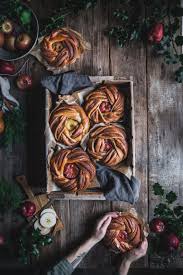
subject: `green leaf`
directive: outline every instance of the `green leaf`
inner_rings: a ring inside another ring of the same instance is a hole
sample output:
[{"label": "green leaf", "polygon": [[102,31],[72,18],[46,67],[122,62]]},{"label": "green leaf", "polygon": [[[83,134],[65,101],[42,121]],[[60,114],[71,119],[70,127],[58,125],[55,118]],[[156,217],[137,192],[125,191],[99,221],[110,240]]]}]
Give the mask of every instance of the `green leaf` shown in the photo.
[{"label": "green leaf", "polygon": [[183,81],[183,66],[178,67],[180,68],[175,72],[175,79],[177,82],[182,83]]},{"label": "green leaf", "polygon": [[0,181],[0,213],[4,213],[9,210],[11,209],[13,210],[17,209],[20,205],[22,201],[23,197],[23,195],[19,187],[16,183],[12,182],[8,182],[8,181],[2,178]]},{"label": "green leaf", "polygon": [[181,55],[178,55],[178,58],[182,65],[183,65],[183,54],[179,54]]},{"label": "green leaf", "polygon": [[25,120],[25,116],[23,110],[17,108],[12,111],[8,112],[5,113],[4,117],[5,127],[5,131],[0,139],[0,145],[4,147],[6,147],[11,144],[20,142],[24,139],[25,135],[25,127],[26,125]]},{"label": "green leaf", "polygon": [[177,45],[178,46],[182,46],[183,44],[183,36],[178,35],[175,39],[175,41]]},{"label": "green leaf", "polygon": [[179,206],[179,205],[175,207],[174,206],[173,212],[174,210],[175,215],[178,217],[182,215],[183,215],[183,206]]},{"label": "green leaf", "polygon": [[155,195],[163,196],[164,194],[164,189],[163,188],[159,183],[155,183],[153,186],[153,190]]},{"label": "green leaf", "polygon": [[168,204],[171,204],[177,200],[177,196],[175,192],[171,191],[170,192],[166,194],[166,200]]},{"label": "green leaf", "polygon": [[169,218],[173,216],[173,212],[166,204],[162,203],[161,203],[155,207],[154,211],[154,215],[157,216],[164,218]]}]

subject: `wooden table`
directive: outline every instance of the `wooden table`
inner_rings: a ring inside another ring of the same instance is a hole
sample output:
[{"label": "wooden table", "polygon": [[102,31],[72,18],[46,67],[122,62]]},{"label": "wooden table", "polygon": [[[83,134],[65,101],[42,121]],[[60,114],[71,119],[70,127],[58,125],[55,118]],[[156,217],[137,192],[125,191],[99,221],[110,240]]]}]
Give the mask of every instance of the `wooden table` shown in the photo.
[{"label": "wooden table", "polygon": [[[182,167],[183,163],[183,98],[182,85],[175,82],[172,77],[173,66],[165,65],[160,57],[154,58],[151,53],[151,49],[138,42],[123,49],[117,48],[116,44],[103,33],[107,27],[112,25],[111,16],[117,1],[98,0],[98,5],[94,8],[82,13],[76,17],[68,19],[68,25],[82,33],[86,40],[91,43],[92,50],[87,52],[75,65],[75,69],[82,73],[90,75],[118,75],[126,77],[133,76],[134,82],[135,117],[136,139],[136,176],[141,180],[141,190],[139,200],[135,207],[145,220],[152,217],[154,207],[157,201],[153,196],[152,186],[155,182],[159,182],[169,190],[175,191],[179,196],[180,204],[183,196],[183,171]],[[32,59],[30,65],[35,82],[35,86],[33,90],[25,95],[13,88],[13,92],[26,108],[28,123],[28,130],[26,144],[16,145],[9,149],[8,153],[4,150],[0,150],[0,166],[4,168],[0,170],[0,175],[10,179],[15,175],[22,173],[26,174],[30,183],[37,191],[44,190],[46,185],[45,174],[44,135],[44,92],[39,84],[40,77],[46,73],[44,69],[36,60]],[[55,206],[65,225],[65,229],[58,235],[54,244],[45,251],[43,260],[62,255],[81,240],[92,227],[94,220],[105,212],[123,209],[127,205],[119,202],[99,201],[56,201]],[[109,266],[115,260],[102,245],[97,245],[82,262],[81,267],[88,268]],[[42,1],[32,0],[32,6],[39,17],[44,19],[51,11],[60,1]],[[141,267],[148,267],[148,261],[147,257],[138,263]],[[179,261],[174,265],[179,266]]]}]

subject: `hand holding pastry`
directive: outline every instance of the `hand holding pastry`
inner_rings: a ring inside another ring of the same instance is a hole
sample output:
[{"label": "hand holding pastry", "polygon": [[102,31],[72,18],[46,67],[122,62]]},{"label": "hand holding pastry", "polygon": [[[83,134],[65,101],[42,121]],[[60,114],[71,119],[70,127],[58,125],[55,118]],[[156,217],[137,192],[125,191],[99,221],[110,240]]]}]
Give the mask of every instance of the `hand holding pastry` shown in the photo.
[{"label": "hand holding pastry", "polygon": [[138,247],[138,246],[141,242],[143,238],[143,227],[142,222],[135,217],[131,214],[127,212],[123,212],[125,213],[119,213],[118,217],[112,219],[111,224],[110,224],[106,233],[105,240],[106,245],[110,247],[114,250],[120,251],[124,253],[125,252],[132,250],[134,248]]},{"label": "hand holding pastry", "polygon": [[119,215],[115,212],[110,212],[106,214],[103,217],[98,220],[96,224],[95,229],[92,235],[92,238],[96,243],[102,240],[104,237],[106,233],[108,227],[111,222],[112,218],[114,218],[118,216]]}]

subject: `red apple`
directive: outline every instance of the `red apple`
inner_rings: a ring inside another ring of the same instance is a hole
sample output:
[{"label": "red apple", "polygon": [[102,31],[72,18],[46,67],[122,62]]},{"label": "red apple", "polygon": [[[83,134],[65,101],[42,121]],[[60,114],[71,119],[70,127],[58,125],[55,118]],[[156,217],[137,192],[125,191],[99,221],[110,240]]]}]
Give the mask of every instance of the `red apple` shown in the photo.
[{"label": "red apple", "polygon": [[28,89],[32,87],[32,77],[26,74],[22,74],[18,76],[16,80],[16,84],[17,86],[20,90],[24,90]]},{"label": "red apple", "polygon": [[111,110],[111,104],[108,102],[103,101],[100,105],[99,108],[102,113],[105,112],[110,112]]},{"label": "red apple", "polygon": [[3,235],[1,233],[0,236],[0,246],[3,246],[5,243],[5,239]]},{"label": "red apple", "polygon": [[1,59],[0,64],[0,74],[9,74],[11,75],[15,73],[15,65],[12,63],[6,61],[2,61]]},{"label": "red apple", "polygon": [[148,39],[150,42],[159,43],[162,39],[164,35],[164,27],[162,23],[157,23],[157,24],[153,26],[153,27],[149,33],[148,35]]},{"label": "red apple", "polygon": [[13,23],[11,20],[8,19],[3,22],[1,27],[3,32],[7,34],[13,33],[12,32],[14,28]]},{"label": "red apple", "polygon": [[177,250],[179,246],[180,242],[179,238],[173,233],[170,233],[170,234],[166,236],[166,244],[169,250]]},{"label": "red apple", "polygon": [[7,49],[9,51],[16,51],[15,42],[16,39],[14,35],[10,34],[8,35],[6,35],[5,38],[4,46],[6,50]]},{"label": "red apple", "polygon": [[0,32],[0,48],[2,48],[4,44],[5,38],[4,33],[2,32]]},{"label": "red apple", "polygon": [[25,217],[31,217],[35,214],[36,210],[36,206],[33,202],[29,201],[26,201],[22,206],[21,211],[22,209],[22,215]]},{"label": "red apple", "polygon": [[113,146],[110,140],[105,140],[105,144],[104,151],[109,151]]},{"label": "red apple", "polygon": [[16,40],[16,48],[20,50],[26,50],[30,47],[32,40],[32,39],[27,33],[23,33],[19,35]]},{"label": "red apple", "polygon": [[165,225],[162,219],[158,218],[154,218],[150,223],[150,230],[155,233],[160,233],[164,232],[165,228]]},{"label": "red apple", "polygon": [[79,173],[79,170],[76,164],[72,164],[70,163],[69,165],[69,163],[65,165],[64,170],[64,176],[69,179],[73,179],[77,177]]}]

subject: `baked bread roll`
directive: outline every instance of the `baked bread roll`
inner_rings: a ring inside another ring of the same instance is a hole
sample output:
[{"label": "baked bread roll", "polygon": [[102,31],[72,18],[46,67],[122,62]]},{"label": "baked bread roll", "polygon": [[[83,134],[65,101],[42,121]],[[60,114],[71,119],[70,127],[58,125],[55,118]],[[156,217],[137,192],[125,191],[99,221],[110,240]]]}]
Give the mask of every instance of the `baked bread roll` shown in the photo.
[{"label": "baked bread roll", "polygon": [[53,134],[56,141],[65,145],[70,146],[74,146],[78,144],[86,133],[88,132],[89,128],[89,120],[84,111],[83,108],[76,104],[74,104],[70,105],[66,103],[62,103],[56,107],[51,114],[49,121],[51,130]]},{"label": "baked bread roll", "polygon": [[112,220],[107,230],[106,235],[104,239],[106,245],[114,250],[114,251],[119,252],[119,251],[124,252],[128,251],[138,246],[142,240],[143,238],[143,228],[142,221],[139,220],[131,214],[126,212],[124,213],[120,213],[118,217],[116,218],[112,218]]},{"label": "baked bread roll", "polygon": [[50,163],[50,168],[52,176],[53,181],[64,191],[69,192],[76,192],[80,190],[83,190],[89,187],[93,178],[94,178],[96,171],[94,164],[92,162],[86,152],[85,152],[80,148],[76,148],[72,149],[62,149],[52,156]]},{"label": "baked bread roll", "polygon": [[88,153],[96,160],[108,166],[112,166],[116,165],[127,157],[128,151],[128,144],[126,140],[126,134],[124,130],[124,129],[114,125],[107,125],[103,126],[99,126],[91,131],[89,137],[87,148]]},{"label": "baked bread roll", "polygon": [[75,63],[75,62],[81,55],[84,52],[85,48],[82,38],[80,34],[69,28],[62,28],[52,31],[50,35],[44,37],[43,41],[41,43],[41,49],[42,55],[49,65],[59,68]]},{"label": "baked bread roll", "polygon": [[106,123],[115,122],[119,120],[123,117],[124,113],[124,95],[120,92],[118,90],[116,86],[114,85],[104,85],[99,88],[95,90],[88,95],[85,100],[84,108],[88,116],[93,122],[98,123],[102,123],[100,122]]}]

